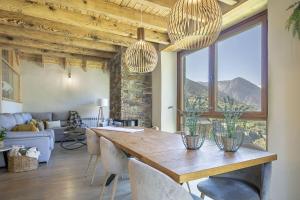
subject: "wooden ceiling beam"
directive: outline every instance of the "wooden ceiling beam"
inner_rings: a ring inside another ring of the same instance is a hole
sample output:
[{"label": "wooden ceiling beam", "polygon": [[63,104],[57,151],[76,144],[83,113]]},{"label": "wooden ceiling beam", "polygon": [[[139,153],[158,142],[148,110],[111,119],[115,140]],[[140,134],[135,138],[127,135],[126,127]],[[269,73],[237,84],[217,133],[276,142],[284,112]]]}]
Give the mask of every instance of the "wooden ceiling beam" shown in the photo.
[{"label": "wooden ceiling beam", "polygon": [[114,45],[97,42],[95,42],[88,40],[69,37],[53,34],[32,30],[27,29],[13,26],[5,25],[0,25],[0,34],[3,34],[11,36],[15,38],[25,38],[34,40],[38,40],[46,43],[50,43],[69,46],[96,50],[110,52],[117,52],[119,48]]},{"label": "wooden ceiling beam", "polygon": [[98,51],[96,50],[87,49],[62,45],[51,43],[45,43],[35,40],[9,36],[10,35],[1,35],[0,33],[0,43],[4,43],[8,45],[20,45],[33,48],[49,50],[53,51],[62,52],[68,53],[85,55],[99,57],[108,59],[113,57],[114,53]]},{"label": "wooden ceiling beam", "polygon": [[10,12],[2,11],[0,9],[0,24],[9,25],[19,27],[23,29],[48,33],[55,35],[66,36],[64,37],[72,38],[83,39],[95,42],[95,43],[99,42],[103,43],[116,45],[121,46],[128,46],[136,41],[136,39],[131,38],[108,33],[100,31],[97,31],[89,29],[85,29],[78,27],[64,24],[60,23],[54,23],[47,20],[26,16],[19,13]]},{"label": "wooden ceiling beam", "polygon": [[[141,15],[141,11],[131,8],[117,5],[113,3],[103,1],[95,0],[85,0],[87,1],[79,0],[28,0],[37,3],[44,5],[52,5],[57,8],[68,9],[79,11],[83,14],[85,14],[93,16],[97,16],[102,15],[108,18],[114,19],[120,22],[138,26],[140,25]],[[167,32],[167,18],[155,15],[150,14],[143,12],[143,27],[157,30],[163,32]]]},{"label": "wooden ceiling beam", "polygon": [[0,47],[4,49],[18,50],[20,52],[36,55],[41,55],[53,57],[62,58],[69,58],[82,60],[85,59],[89,61],[102,62],[107,62],[107,59],[97,57],[93,56],[89,56],[85,55],[74,54],[62,52],[54,51],[42,49],[32,48],[20,45],[8,45],[5,43],[0,43]]},{"label": "wooden ceiling beam", "polygon": [[[46,64],[54,64],[63,65],[64,63],[65,58],[60,58],[52,56],[46,55],[43,56],[35,54],[21,52],[20,55],[21,60],[25,60],[29,61],[40,62]],[[87,63],[87,68],[102,69],[106,69],[107,63],[103,61],[102,62],[98,61],[94,61],[88,60]],[[82,63],[82,60],[75,58],[66,58],[67,60],[67,65],[68,69],[70,66],[71,68],[76,67],[81,67]]]},{"label": "wooden ceiling beam", "polygon": [[158,7],[156,6],[161,7],[171,9],[177,1],[178,0],[138,0],[138,2],[144,5],[150,6],[153,7]]},{"label": "wooden ceiling beam", "polygon": [[[139,3],[146,5],[154,6],[156,5],[160,7],[167,8],[171,8],[173,7],[177,0],[138,0]],[[238,3],[238,0],[217,0],[220,2],[224,3],[228,5],[234,5]]]},{"label": "wooden ceiling beam", "polygon": [[[0,10],[11,12],[20,13],[24,15],[34,17],[45,20],[48,20],[54,23],[62,23],[68,25],[76,26],[84,29],[86,28],[99,31],[103,31],[109,33],[134,38],[136,38],[136,27],[103,18],[92,17],[87,15],[79,14],[80,13],[66,11],[62,9],[57,9],[50,6],[45,6],[41,5],[24,0],[0,0]],[[164,44],[169,44],[169,39],[167,33],[161,33],[156,31],[145,29],[146,39],[148,41]]]}]

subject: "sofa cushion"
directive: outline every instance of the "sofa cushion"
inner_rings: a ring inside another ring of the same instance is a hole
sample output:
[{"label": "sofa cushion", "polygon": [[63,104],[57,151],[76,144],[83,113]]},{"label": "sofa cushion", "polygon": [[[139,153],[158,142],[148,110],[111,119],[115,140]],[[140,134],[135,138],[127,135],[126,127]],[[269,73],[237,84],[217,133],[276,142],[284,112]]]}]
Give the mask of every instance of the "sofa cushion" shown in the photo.
[{"label": "sofa cushion", "polygon": [[25,131],[33,132],[37,132],[39,131],[37,127],[33,124],[19,124],[21,125],[16,125],[12,130],[12,131],[21,132],[27,132]]},{"label": "sofa cushion", "polygon": [[47,129],[60,128],[61,126],[60,120],[56,121],[46,121],[46,127]]},{"label": "sofa cushion", "polygon": [[23,117],[23,118],[25,121],[25,123],[28,123],[32,118],[31,114],[29,113],[21,113]]},{"label": "sofa cushion", "polygon": [[68,125],[68,121],[62,121],[61,119],[61,127],[67,127]]},{"label": "sofa cushion", "polygon": [[67,121],[69,117],[69,112],[67,111],[63,112],[53,112],[53,119],[51,120],[56,121],[58,120],[63,121]]},{"label": "sofa cushion", "polygon": [[45,130],[45,126],[44,121],[33,119],[32,119],[26,124],[31,124],[38,128],[39,131],[44,131]]},{"label": "sofa cushion", "polygon": [[39,130],[40,131],[44,131],[45,130],[45,126],[43,121],[37,121],[36,126]]},{"label": "sofa cushion", "polygon": [[17,125],[24,124],[26,123],[26,120],[24,119],[22,114],[20,113],[17,113],[13,114],[13,115],[16,121]]},{"label": "sofa cushion", "polygon": [[31,113],[32,117],[33,118],[39,120],[52,121],[52,112],[42,112],[40,113]]},{"label": "sofa cushion", "polygon": [[0,114],[0,126],[3,128],[7,128],[5,129],[10,130],[17,125],[17,123],[15,117],[11,114]]}]

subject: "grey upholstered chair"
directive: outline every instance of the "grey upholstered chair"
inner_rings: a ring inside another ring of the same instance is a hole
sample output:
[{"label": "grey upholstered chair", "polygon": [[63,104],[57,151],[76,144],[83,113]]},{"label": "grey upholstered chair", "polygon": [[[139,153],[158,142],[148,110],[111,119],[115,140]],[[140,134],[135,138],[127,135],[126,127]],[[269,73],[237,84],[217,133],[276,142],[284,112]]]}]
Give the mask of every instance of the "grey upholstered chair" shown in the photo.
[{"label": "grey upholstered chair", "polygon": [[173,181],[171,178],[157,170],[137,160],[132,158],[130,159],[128,167],[132,193],[132,199],[135,200],[200,200],[200,198],[196,196],[193,196],[189,193],[180,185]]},{"label": "grey upholstered chair", "polygon": [[[206,180],[202,181],[197,185],[198,189],[201,193],[201,197],[203,198],[207,196],[215,200],[269,200],[269,193],[271,174],[271,163],[267,163],[269,164],[264,164],[223,174],[215,176],[210,177]],[[259,149],[252,145],[244,145],[244,147],[251,148]]]},{"label": "grey upholstered chair", "polygon": [[100,137],[101,160],[105,173],[105,181],[102,188],[100,195],[100,200],[102,199],[105,191],[105,184],[112,173],[113,174],[115,175],[112,191],[111,198],[111,200],[113,200],[116,192],[117,187],[117,183],[120,176],[124,175],[128,175],[128,159],[124,152],[123,152],[119,149],[111,142],[103,137]]},{"label": "grey upholstered chair", "polygon": [[87,145],[87,149],[88,153],[90,156],[88,164],[88,166],[85,173],[86,175],[87,176],[93,157],[96,156],[96,159],[93,168],[93,173],[91,181],[91,184],[93,184],[94,179],[97,167],[98,164],[100,160],[99,161],[101,153],[100,148],[100,139],[98,135],[93,131],[89,129],[86,130]]}]

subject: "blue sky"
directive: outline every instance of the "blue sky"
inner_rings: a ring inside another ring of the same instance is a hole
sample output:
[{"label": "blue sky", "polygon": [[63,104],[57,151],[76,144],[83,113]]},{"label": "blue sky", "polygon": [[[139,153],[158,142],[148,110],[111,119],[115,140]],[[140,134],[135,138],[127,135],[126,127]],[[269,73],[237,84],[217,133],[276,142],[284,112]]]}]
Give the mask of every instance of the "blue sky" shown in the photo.
[{"label": "blue sky", "polygon": [[[218,50],[218,56],[217,60],[218,66],[218,80],[231,80],[237,77],[242,77],[259,86],[261,85],[261,27],[260,25],[234,36],[219,42],[217,46]],[[187,60],[186,76],[190,79],[195,81],[199,81],[208,82],[208,49],[203,49],[187,56],[186,60]]]}]

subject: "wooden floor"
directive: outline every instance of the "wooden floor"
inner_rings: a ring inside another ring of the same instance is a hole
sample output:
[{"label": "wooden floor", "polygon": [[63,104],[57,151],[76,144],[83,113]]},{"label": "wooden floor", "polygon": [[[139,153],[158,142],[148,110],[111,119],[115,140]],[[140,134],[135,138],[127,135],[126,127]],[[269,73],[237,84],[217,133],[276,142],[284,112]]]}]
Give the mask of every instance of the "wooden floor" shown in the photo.
[{"label": "wooden floor", "polygon": [[[102,173],[101,166],[98,169],[94,184],[91,186],[89,183],[90,178],[85,178],[84,174],[88,161],[88,155],[85,148],[71,151],[64,150],[57,144],[48,164],[41,164],[38,170],[29,172],[17,173],[9,173],[4,169],[0,169],[0,199],[3,200],[95,200],[99,199],[100,187],[104,178]],[[121,180],[118,185],[117,200],[130,200],[130,185],[128,180]],[[108,199],[109,191],[111,187],[106,190],[106,199]]]},{"label": "wooden floor", "polygon": [[[38,170],[20,173],[8,173],[4,168],[0,169],[0,199],[3,200],[98,200],[101,187],[104,177],[101,169],[101,165],[99,165],[94,184],[91,186],[89,183],[90,178],[85,178],[84,174],[88,161],[88,156],[86,148],[71,151],[63,150],[57,143],[54,151],[53,151],[50,162],[48,164],[41,164]],[[131,198],[129,180],[120,180],[118,186],[116,200],[130,200]],[[199,195],[199,194],[196,188],[197,181],[191,183],[193,193]],[[111,187],[108,187],[105,195],[105,200],[109,198]]]}]

